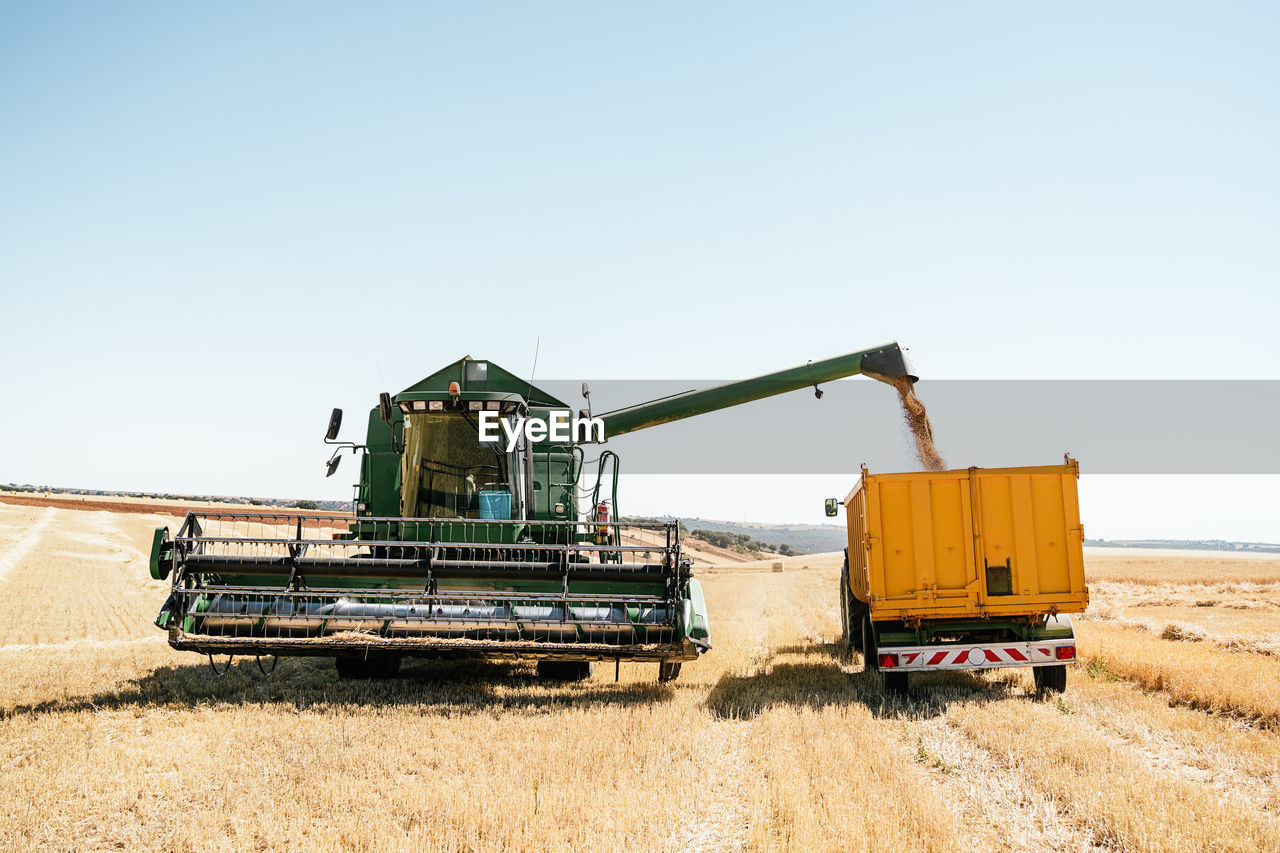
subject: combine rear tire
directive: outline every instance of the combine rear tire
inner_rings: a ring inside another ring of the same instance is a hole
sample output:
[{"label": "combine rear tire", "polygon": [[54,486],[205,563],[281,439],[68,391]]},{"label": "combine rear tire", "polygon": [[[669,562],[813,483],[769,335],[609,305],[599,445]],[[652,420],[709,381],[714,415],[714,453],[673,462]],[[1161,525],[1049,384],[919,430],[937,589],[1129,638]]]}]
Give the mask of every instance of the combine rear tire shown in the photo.
[{"label": "combine rear tire", "polygon": [[658,679],[660,683],[665,683],[675,681],[681,672],[682,662],[668,662],[664,661],[660,663]]},{"label": "combine rear tire", "polygon": [[1047,693],[1057,693],[1064,692],[1066,688],[1067,666],[1063,665],[1042,666],[1033,668],[1033,676],[1036,689],[1038,695],[1043,695]]},{"label": "combine rear tire", "polygon": [[401,660],[401,656],[391,655],[343,655],[336,658],[335,663],[339,677],[344,679],[361,680],[390,679],[398,676]]},{"label": "combine rear tire", "polygon": [[592,670],[592,661],[553,661],[545,660],[537,662],[537,673],[540,678],[553,681],[581,681],[590,677]]}]

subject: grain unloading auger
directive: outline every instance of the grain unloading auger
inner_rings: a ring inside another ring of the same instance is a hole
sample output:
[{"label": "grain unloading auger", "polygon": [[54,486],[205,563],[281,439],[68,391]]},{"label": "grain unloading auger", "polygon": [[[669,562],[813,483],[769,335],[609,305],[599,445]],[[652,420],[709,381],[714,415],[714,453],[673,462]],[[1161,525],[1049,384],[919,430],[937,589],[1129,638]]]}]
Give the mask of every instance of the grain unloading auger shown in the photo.
[{"label": "grain unloading auger", "polygon": [[[709,623],[701,588],[681,554],[678,524],[625,522],[616,517],[617,454],[601,452],[594,487],[586,488],[584,444],[860,373],[890,383],[912,371],[897,344],[890,344],[750,379],[668,397],[598,415],[599,427],[572,428],[569,405],[491,362],[463,358],[395,395],[383,394],[369,416],[365,444],[337,442],[342,412],[335,409],[325,441],[339,446],[328,464],[331,475],[345,448],[363,453],[354,515],[255,512],[190,512],[172,538],[167,527],[156,529],[150,569],[156,579],[171,578],[171,592],[156,621],[174,648],[208,654],[264,656],[301,655],[333,656],[344,676],[390,676],[405,656],[535,659],[542,676],[584,678],[594,661],[654,661],[663,681],[710,647]],[[482,427],[497,434],[497,442],[480,441]]]}]

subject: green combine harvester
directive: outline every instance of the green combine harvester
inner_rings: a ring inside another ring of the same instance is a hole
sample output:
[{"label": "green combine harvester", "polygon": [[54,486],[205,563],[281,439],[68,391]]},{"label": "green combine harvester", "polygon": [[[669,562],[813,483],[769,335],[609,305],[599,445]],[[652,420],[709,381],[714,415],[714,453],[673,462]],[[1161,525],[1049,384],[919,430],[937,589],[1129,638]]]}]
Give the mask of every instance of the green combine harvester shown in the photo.
[{"label": "green combine harvester", "polygon": [[911,371],[898,344],[891,344],[755,378],[667,397],[591,417],[493,363],[465,357],[393,396],[384,392],[370,413],[365,443],[338,442],[342,411],[333,412],[325,442],[338,446],[327,467],[332,475],[345,450],[362,453],[354,515],[247,512],[189,512],[173,537],[167,527],[157,528],[149,564],[154,579],[171,578],[171,592],[156,620],[174,648],[207,654],[215,672],[225,672],[232,655],[253,656],[265,672],[264,659],[288,655],[332,656],[342,677],[391,677],[406,656],[536,660],[539,676],[568,680],[585,678],[596,661],[651,661],[659,664],[659,680],[673,680],[684,662],[711,648],[708,615],[699,583],[681,553],[678,524],[627,522],[617,517],[618,456],[604,449],[589,466],[584,448],[613,436],[807,387],[860,373],[891,383]]}]

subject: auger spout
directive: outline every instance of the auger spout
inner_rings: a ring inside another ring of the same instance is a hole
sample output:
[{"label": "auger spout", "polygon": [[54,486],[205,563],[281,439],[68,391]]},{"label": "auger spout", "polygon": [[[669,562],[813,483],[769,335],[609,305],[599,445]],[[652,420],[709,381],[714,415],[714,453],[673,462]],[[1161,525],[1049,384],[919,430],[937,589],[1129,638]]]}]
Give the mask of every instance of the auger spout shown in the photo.
[{"label": "auger spout", "polygon": [[906,352],[894,341],[888,344],[794,367],[756,377],[663,398],[622,408],[602,415],[606,437],[617,436],[669,422],[707,413],[803,388],[855,375],[860,373],[889,384],[907,375],[914,383],[916,379]]}]

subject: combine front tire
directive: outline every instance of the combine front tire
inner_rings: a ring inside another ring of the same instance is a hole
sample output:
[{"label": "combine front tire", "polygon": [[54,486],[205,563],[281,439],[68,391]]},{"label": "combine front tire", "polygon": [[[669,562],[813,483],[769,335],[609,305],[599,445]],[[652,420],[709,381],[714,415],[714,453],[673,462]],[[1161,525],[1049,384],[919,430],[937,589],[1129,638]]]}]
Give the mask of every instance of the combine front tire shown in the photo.
[{"label": "combine front tire", "polygon": [[401,660],[401,656],[391,655],[341,655],[336,658],[335,663],[339,677],[345,679],[359,680],[390,679],[398,676]]},{"label": "combine front tire", "polygon": [[1042,666],[1033,668],[1033,675],[1036,691],[1039,696],[1048,693],[1057,693],[1064,692],[1066,688],[1067,666],[1063,665]]},{"label": "combine front tire", "polygon": [[537,662],[537,673],[540,678],[553,681],[581,681],[590,677],[592,670],[592,663],[588,661],[556,661],[545,660]]}]

